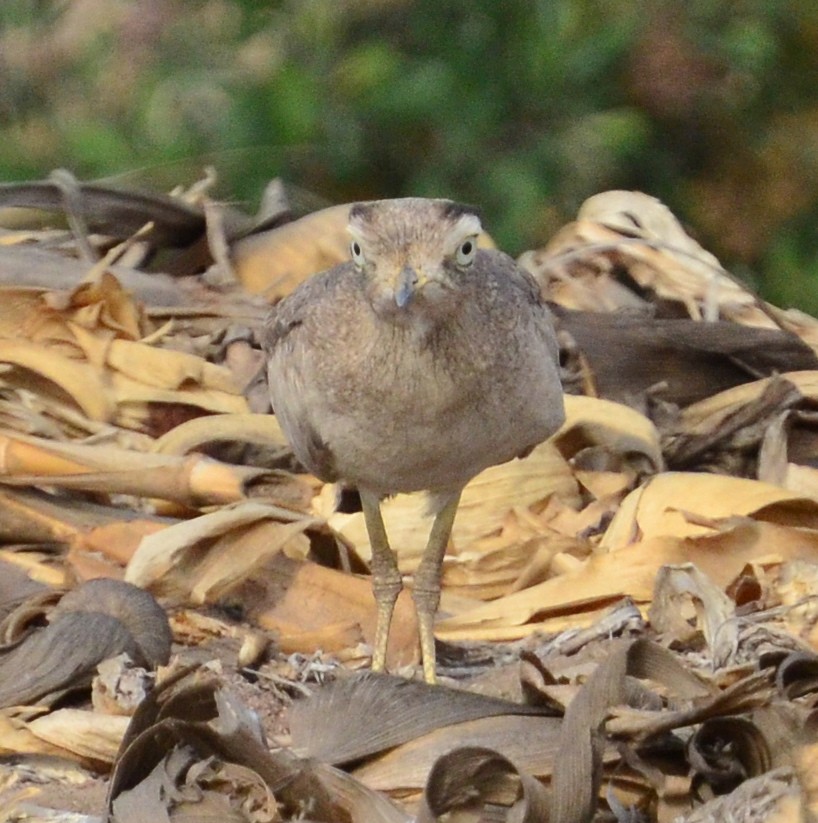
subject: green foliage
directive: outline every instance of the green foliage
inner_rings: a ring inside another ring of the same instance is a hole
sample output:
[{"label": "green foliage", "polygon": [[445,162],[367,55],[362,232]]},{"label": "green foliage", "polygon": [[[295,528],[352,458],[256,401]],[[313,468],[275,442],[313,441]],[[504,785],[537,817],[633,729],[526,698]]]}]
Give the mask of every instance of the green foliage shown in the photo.
[{"label": "green foliage", "polygon": [[[818,218],[818,12],[811,0],[652,0],[446,0],[189,0],[72,0],[5,0],[0,6],[0,176],[5,179],[40,177],[59,165],[90,179],[142,168],[155,185],[167,187],[197,175],[203,165],[216,165],[227,197],[243,199],[251,209],[265,182],[276,174],[332,200],[412,194],[449,196],[480,205],[498,242],[513,253],[541,243],[572,216],[583,199],[608,187],[638,188],[662,197],[727,264],[758,270],[765,293],[817,311],[814,221]],[[776,282],[785,272],[787,288]]]}]

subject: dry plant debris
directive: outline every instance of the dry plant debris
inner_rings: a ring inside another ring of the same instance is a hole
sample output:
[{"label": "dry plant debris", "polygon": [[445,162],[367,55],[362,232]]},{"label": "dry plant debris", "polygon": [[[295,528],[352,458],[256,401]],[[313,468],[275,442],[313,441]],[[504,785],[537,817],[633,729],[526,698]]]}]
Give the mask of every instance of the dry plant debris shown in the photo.
[{"label": "dry plant debris", "polygon": [[[466,488],[446,560],[438,655],[444,686],[366,673],[376,613],[366,574],[370,548],[354,491],[321,484],[299,470],[264,400],[257,332],[268,306],[305,278],[345,256],[345,207],[336,206],[290,222],[281,211],[251,219],[209,201],[206,184],[160,197],[85,185],[62,173],[44,183],[0,187],[0,205],[31,209],[31,227],[0,230],[0,818],[13,821],[289,820],[698,820],[795,821],[818,815],[816,695],[818,691],[818,320],[762,302],[689,237],[662,203],[636,192],[603,192],[547,245],[521,257],[553,303],[562,347],[567,423],[529,458],[489,469]],[[384,520],[410,577],[425,541],[423,497],[388,500]],[[412,606],[402,599],[396,610],[389,665],[413,673],[417,659]]]}]

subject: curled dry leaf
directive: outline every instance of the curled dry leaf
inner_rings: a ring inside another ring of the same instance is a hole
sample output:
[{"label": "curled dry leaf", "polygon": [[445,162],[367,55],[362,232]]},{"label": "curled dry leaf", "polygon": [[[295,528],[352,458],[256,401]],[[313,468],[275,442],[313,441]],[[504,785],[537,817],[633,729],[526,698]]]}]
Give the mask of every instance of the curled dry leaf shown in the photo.
[{"label": "curled dry leaf", "polygon": [[41,712],[35,715],[30,710],[7,708],[0,710],[0,754],[14,756],[28,755],[39,757],[58,758],[63,761],[71,761],[94,771],[104,771],[112,764],[129,722],[129,718],[90,711],[64,708],[49,713]]},{"label": "curled dry leaf", "polygon": [[782,695],[791,700],[806,694],[814,694],[818,689],[818,658],[815,654],[803,652],[799,653],[791,653],[784,658],[778,668],[776,683]]},{"label": "curled dry leaf", "polygon": [[565,395],[566,422],[552,440],[566,458],[574,457],[581,448],[600,447],[613,454],[619,455],[622,459],[638,455],[645,458],[651,471],[658,472],[663,469],[663,460],[659,434],[653,422],[644,415],[623,404],[592,397]]},{"label": "curled dry leaf", "polygon": [[[688,642],[693,631],[702,632],[716,667],[725,666],[735,653],[738,645],[738,622],[735,618],[735,604],[726,594],[692,564],[678,566],[665,565],[659,570],[649,616],[652,627],[669,642]],[[692,623],[688,604],[692,604],[696,619]]]},{"label": "curled dry leaf", "polygon": [[452,751],[454,747],[470,747],[485,748],[501,753],[522,770],[539,778],[547,778],[553,772],[554,762],[560,755],[558,718],[543,716],[507,715],[494,717],[489,716],[450,725],[443,725],[378,756],[370,758],[354,768],[353,775],[371,788],[400,795],[421,791],[436,760]]},{"label": "curled dry leaf", "polygon": [[262,445],[274,445],[290,451],[289,446],[275,416],[267,414],[237,414],[223,414],[190,420],[180,424],[155,440],[153,447],[154,451],[165,454],[184,454],[205,444],[226,440],[258,443]]},{"label": "curled dry leaf", "polygon": [[122,654],[99,663],[97,668],[98,674],[93,678],[91,697],[95,711],[107,714],[132,715],[136,708],[144,699],[153,683],[145,669],[134,667],[126,654]]},{"label": "curled dry leaf", "polygon": [[[782,377],[776,377],[764,386],[763,391],[720,421],[714,420],[697,430],[687,430],[683,424],[668,428],[665,438],[665,450],[669,464],[676,469],[704,468],[722,473],[749,476],[756,474],[761,481],[775,482],[783,471],[784,456],[778,448],[779,458],[772,458],[774,438],[781,428],[776,424],[788,410],[795,408],[804,401],[796,386]],[[771,467],[770,462],[777,462],[779,466]]]},{"label": "curled dry leaf", "polygon": [[235,506],[181,522],[161,531],[145,537],[126,568],[125,579],[136,585],[153,590],[159,595],[182,601],[189,600],[196,603],[213,602],[234,587],[279,551],[295,557],[305,557],[310,542],[303,532],[320,521],[296,512],[271,505],[247,501]]},{"label": "curled dry leaf", "polygon": [[105,493],[109,495],[126,494],[174,501],[192,506],[235,502],[246,498],[246,488],[254,482],[262,482],[269,474],[263,469],[225,464],[202,455],[183,457],[139,452],[110,445],[92,445],[64,443],[13,433],[0,433],[0,482],[18,485],[41,485]]},{"label": "curled dry leaf", "polygon": [[112,273],[104,270],[97,275],[78,283],[72,290],[58,291],[39,288],[0,287],[3,299],[0,311],[0,337],[14,338],[21,336],[34,343],[58,346],[65,355],[73,357],[83,354],[85,344],[95,332],[110,341],[114,336],[134,341],[142,337],[147,328],[145,317],[131,296]]},{"label": "curled dry leaf", "polygon": [[349,762],[354,776],[370,788],[402,794],[421,791],[435,761],[460,747],[490,748],[532,774],[543,776],[550,774],[558,749],[559,719],[547,715],[549,710],[439,686],[435,687],[394,677],[369,675],[326,684],[311,697],[296,703],[291,710],[291,726],[293,745],[298,752],[336,764]]},{"label": "curled dry leaf", "polygon": [[172,639],[166,613],[151,594],[126,582],[117,580],[98,579],[89,581],[64,595],[49,616],[49,620],[57,620],[67,615],[76,614],[105,613],[117,618],[130,631],[139,653],[133,662],[153,668],[168,663]]},{"label": "curled dry leaf", "polygon": [[548,814],[548,796],[545,787],[531,776],[521,772],[507,759],[489,749],[463,747],[454,750],[436,761],[430,772],[419,814],[416,819],[420,823],[449,820],[455,815],[458,820],[480,822],[488,814],[499,819],[533,823],[546,819]]},{"label": "curled dry leaf", "polygon": [[[716,792],[720,794],[732,791],[747,779],[757,777],[769,771],[772,764],[772,754],[761,730],[749,720],[738,717],[710,718],[702,724],[688,742],[688,758],[697,776],[704,781]],[[697,784],[694,779],[694,791]]]},{"label": "curled dry leaf", "polygon": [[818,399],[818,370],[792,371],[776,376],[754,381],[722,392],[687,407],[681,412],[680,427],[689,434],[699,434],[712,431],[724,423],[726,419],[751,402],[759,399],[767,389],[771,383],[783,380],[793,385],[798,391],[803,399],[813,402]]},{"label": "curled dry leaf", "polygon": [[[522,262],[544,282],[548,282],[558,302],[575,305],[596,310],[611,310],[611,305],[600,306],[595,298],[594,270],[606,278],[611,277],[616,267],[623,268],[642,289],[653,291],[657,299],[681,302],[691,318],[714,320],[720,315],[750,325],[775,326],[758,298],[726,273],[717,259],[686,234],[673,214],[657,199],[639,192],[609,191],[590,197],[580,208],[577,221],[563,228],[541,252],[526,257]],[[579,288],[572,283],[571,275],[576,269],[585,270],[584,288]]]},{"label": "curled dry leaf", "polygon": [[711,534],[722,528],[729,528],[729,518],[746,516],[769,522],[778,522],[801,527],[818,528],[818,504],[773,485],[747,479],[715,475],[666,472],[651,478],[627,497],[602,538],[601,549],[614,552],[638,541],[661,536],[688,537]]},{"label": "curled dry leaf", "polygon": [[136,428],[144,425],[149,417],[148,403],[181,404],[213,412],[245,413],[248,407],[229,369],[209,362],[198,355],[138,341],[145,323],[131,296],[124,292],[113,275],[104,271],[98,280],[81,284],[59,300],[52,294],[43,293],[37,304],[26,294],[25,338],[19,341],[19,324],[8,335],[16,339],[0,339],[0,362],[15,367],[4,375],[5,383],[16,388],[32,390],[58,400],[68,398],[90,419]]},{"label": "curled dry leaf", "polygon": [[[50,624],[44,628],[33,628],[24,636],[0,651],[0,707],[29,703],[52,704],[68,692],[87,689],[99,663],[124,652],[137,664],[153,668],[169,660],[171,637],[166,614],[150,594],[124,582],[100,579],[91,581],[66,594],[47,615]],[[14,621],[14,612],[6,619]]]},{"label": "curled dry leaf", "polygon": [[818,418],[814,412],[797,410],[780,412],[765,430],[761,443],[758,460],[758,476],[760,480],[776,484],[814,499],[818,499],[818,473],[811,463],[813,455],[816,451],[816,438]]},{"label": "curled dry leaf", "polygon": [[548,576],[557,553],[575,547],[575,541],[563,538],[558,535],[537,537],[517,542],[507,529],[497,537],[479,541],[468,550],[458,553],[456,562],[448,563],[444,569],[443,582],[446,594],[442,607],[445,612],[461,614],[482,600],[493,600],[510,592],[523,589]]},{"label": "curled dry leaf", "polygon": [[[632,514],[624,538],[615,542],[616,550],[594,554],[570,570],[535,585],[438,622],[435,630],[439,638],[452,641],[474,639],[512,640],[542,631],[587,625],[598,616],[598,610],[627,595],[639,604],[651,601],[656,574],[662,565],[692,562],[718,585],[726,588],[749,562],[776,564],[798,559],[813,562],[818,546],[818,532],[808,527],[814,520],[814,503],[753,481],[696,474],[682,482],[675,475],[662,474],[654,479],[669,482],[664,491],[673,490],[673,496],[655,500],[657,506],[648,512],[652,532],[639,539],[639,531],[633,529]],[[754,517],[725,516],[719,520],[707,519],[704,524],[678,512],[675,506],[684,501],[684,491],[703,500],[712,515],[712,508],[731,509],[731,501],[717,481],[726,481],[728,490],[736,490],[737,506],[742,506],[741,491],[750,492],[743,500]],[[675,536],[675,530],[688,531],[689,537]],[[566,612],[573,618],[566,622]]]}]

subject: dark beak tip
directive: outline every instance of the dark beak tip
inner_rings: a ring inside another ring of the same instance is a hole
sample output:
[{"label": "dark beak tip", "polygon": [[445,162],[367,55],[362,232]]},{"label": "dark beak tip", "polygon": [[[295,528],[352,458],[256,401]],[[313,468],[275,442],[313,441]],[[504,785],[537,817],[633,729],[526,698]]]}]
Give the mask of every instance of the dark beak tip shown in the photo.
[{"label": "dark beak tip", "polygon": [[401,289],[395,293],[395,302],[398,307],[402,309],[409,303],[411,295],[407,289]]},{"label": "dark beak tip", "polygon": [[397,288],[395,292],[395,303],[400,308],[404,308],[411,300],[417,280],[417,276],[414,270],[407,265],[401,272],[398,279]]}]

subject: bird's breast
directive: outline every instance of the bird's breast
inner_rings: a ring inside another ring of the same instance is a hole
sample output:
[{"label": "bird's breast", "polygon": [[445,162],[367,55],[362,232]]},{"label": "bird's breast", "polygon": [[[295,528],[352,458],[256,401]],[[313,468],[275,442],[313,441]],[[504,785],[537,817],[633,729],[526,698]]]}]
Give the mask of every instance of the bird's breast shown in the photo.
[{"label": "bird's breast", "polygon": [[[333,380],[321,392],[327,406],[321,417],[324,426],[323,435],[333,450],[341,476],[354,483],[387,493],[457,487],[490,465],[507,461],[548,436],[555,427],[544,405],[547,361],[542,356],[533,374],[514,373],[508,349],[492,350],[459,344],[443,335],[419,335],[390,328],[338,364],[342,380]],[[531,371],[527,363],[516,363],[524,371]]]}]

